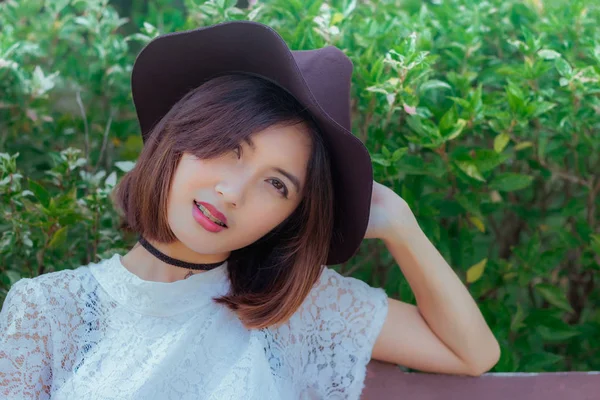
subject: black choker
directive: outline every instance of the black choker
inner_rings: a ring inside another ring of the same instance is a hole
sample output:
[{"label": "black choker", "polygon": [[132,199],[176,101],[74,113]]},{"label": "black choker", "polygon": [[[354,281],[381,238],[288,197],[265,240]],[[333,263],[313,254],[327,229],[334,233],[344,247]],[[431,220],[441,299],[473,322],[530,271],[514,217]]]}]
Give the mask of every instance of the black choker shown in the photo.
[{"label": "black choker", "polygon": [[201,264],[191,263],[175,259],[161,252],[153,246],[144,238],[140,235],[139,241],[143,247],[147,250],[152,254],[162,261],[171,265],[193,270],[205,270],[205,271],[213,269],[222,265],[226,262],[226,260],[221,262],[208,264]]}]

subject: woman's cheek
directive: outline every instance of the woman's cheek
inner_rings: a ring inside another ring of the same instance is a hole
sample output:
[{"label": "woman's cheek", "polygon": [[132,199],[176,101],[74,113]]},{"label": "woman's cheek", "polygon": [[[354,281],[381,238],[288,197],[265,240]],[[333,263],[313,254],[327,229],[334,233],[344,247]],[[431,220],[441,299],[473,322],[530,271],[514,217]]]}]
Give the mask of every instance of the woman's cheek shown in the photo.
[{"label": "woman's cheek", "polygon": [[257,232],[261,234],[265,234],[271,230],[286,218],[286,215],[283,215],[284,210],[274,204],[265,201],[261,206],[253,207],[253,211],[248,215],[250,223],[255,227]]}]

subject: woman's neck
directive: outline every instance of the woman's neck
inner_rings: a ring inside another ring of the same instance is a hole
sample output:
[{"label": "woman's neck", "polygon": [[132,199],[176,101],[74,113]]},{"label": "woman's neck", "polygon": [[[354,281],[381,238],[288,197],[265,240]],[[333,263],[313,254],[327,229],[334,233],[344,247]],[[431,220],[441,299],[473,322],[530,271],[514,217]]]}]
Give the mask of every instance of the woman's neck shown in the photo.
[{"label": "woman's neck", "polygon": [[[169,283],[184,279],[193,274],[203,273],[207,271],[199,270],[192,270],[165,263],[157,258],[142,246],[138,242],[128,253],[121,258],[123,266],[141,279],[148,281],[163,282]],[[212,254],[202,255],[191,251],[180,242],[172,244],[160,244],[150,241],[149,242],[157,249],[164,254],[176,259],[193,263],[216,263],[227,259],[228,254]]]}]

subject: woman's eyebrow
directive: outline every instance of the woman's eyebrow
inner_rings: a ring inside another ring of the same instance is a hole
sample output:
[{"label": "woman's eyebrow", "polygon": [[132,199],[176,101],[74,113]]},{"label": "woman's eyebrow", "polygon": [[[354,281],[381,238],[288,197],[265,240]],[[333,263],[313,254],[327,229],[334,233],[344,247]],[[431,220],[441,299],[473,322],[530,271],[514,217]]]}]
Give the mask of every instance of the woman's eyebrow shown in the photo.
[{"label": "woman's eyebrow", "polygon": [[273,170],[283,175],[292,182],[295,187],[297,193],[300,193],[300,182],[298,178],[294,175],[278,167],[274,167]]},{"label": "woman's eyebrow", "polygon": [[[300,180],[294,175],[288,172],[283,169],[278,167],[274,167],[273,170],[283,175],[292,182],[292,183],[295,187],[297,193],[300,193]],[[256,148],[255,144],[250,137],[246,138],[245,139],[245,140],[252,149],[255,150]]]}]

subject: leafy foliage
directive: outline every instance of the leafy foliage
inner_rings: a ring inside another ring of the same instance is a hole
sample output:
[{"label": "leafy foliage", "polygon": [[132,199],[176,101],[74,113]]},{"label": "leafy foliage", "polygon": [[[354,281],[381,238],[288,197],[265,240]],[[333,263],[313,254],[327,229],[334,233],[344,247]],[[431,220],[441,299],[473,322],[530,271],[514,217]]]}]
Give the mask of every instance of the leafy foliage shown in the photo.
[{"label": "leafy foliage", "polygon": [[[0,290],[2,297],[17,279],[82,265],[117,252],[127,252],[136,238],[123,236],[116,228],[117,219],[108,197],[118,178],[133,166],[142,144],[130,95],[129,78],[136,51],[157,34],[239,19],[257,20],[275,27],[294,50],[336,45],[354,61],[353,89],[354,133],[365,142],[373,158],[376,180],[394,188],[410,205],[427,234],[468,286],[501,344],[502,356],[494,371],[600,370],[600,292],[597,288],[600,259],[599,205],[600,181],[600,96],[600,31],[595,23],[600,19],[600,6],[591,0],[528,0],[368,1],[278,0],[251,2],[248,9],[237,8],[235,0],[186,0],[177,8],[168,1],[111,3],[106,0],[10,0],[0,3],[0,213]],[[398,267],[380,242],[367,241],[354,259],[339,267],[340,271],[385,287],[389,295],[413,303],[414,298]]]}]

